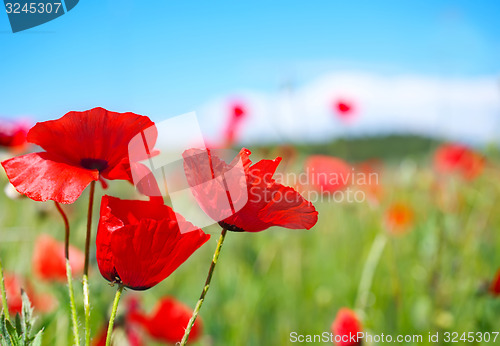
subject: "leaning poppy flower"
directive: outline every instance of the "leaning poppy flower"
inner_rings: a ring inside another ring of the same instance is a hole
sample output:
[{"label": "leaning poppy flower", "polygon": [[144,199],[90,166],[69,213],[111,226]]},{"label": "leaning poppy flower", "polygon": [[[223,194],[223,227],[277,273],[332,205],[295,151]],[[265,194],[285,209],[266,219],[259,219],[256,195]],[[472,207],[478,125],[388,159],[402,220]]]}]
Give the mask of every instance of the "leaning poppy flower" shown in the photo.
[{"label": "leaning poppy flower", "polygon": [[337,346],[359,346],[362,344],[362,340],[356,336],[359,334],[357,333],[362,332],[362,328],[361,324],[354,311],[347,308],[341,308],[338,312],[336,318],[331,326],[331,330],[334,335],[334,341]]},{"label": "leaning poppy flower", "polygon": [[403,203],[396,203],[391,205],[386,212],[385,219],[385,224],[389,232],[395,234],[401,234],[408,230],[408,229],[412,227],[414,219],[414,214],[412,209],[407,205]]},{"label": "leaning poppy flower", "polygon": [[[66,282],[66,262],[64,250],[64,243],[59,242],[47,234],[43,234],[36,239],[32,262],[34,272],[41,280]],[[84,262],[84,254],[78,249],[70,245],[69,251],[70,267],[71,265],[73,275],[79,276],[78,275],[83,272]]]},{"label": "leaning poppy flower", "polygon": [[496,274],[494,279],[493,280],[490,285],[490,289],[489,290],[492,295],[496,296],[500,296],[500,269],[499,269]]},{"label": "leaning poppy flower", "polygon": [[444,174],[458,173],[464,178],[468,180],[472,180],[481,174],[484,168],[485,159],[477,153],[463,145],[459,144],[444,144],[436,150],[434,157],[434,166],[437,172]]},{"label": "leaning poppy flower", "polygon": [[147,128],[154,127],[153,123],[148,117],[130,113],[119,113],[108,111],[102,108],[95,108],[84,112],[70,112],[59,119],[38,123],[28,132],[27,140],[42,147],[46,152],[33,153],[3,161],[2,164],[10,181],[19,192],[36,201],[53,200],[60,203],[73,203],[81,194],[84,189],[93,181],[107,179],[122,179],[131,181],[130,166],[128,155],[128,144],[133,137]]},{"label": "leaning poppy flower", "polygon": [[352,169],[346,162],[338,158],[324,155],[312,155],[305,161],[305,170],[308,177],[309,185],[315,190],[321,193],[331,193],[342,190],[351,183]]},{"label": "leaning poppy flower", "polygon": [[[181,341],[189,321],[192,315],[192,310],[180,302],[171,297],[165,297],[159,301],[152,314],[148,316],[138,312],[134,313],[130,317],[132,321],[139,324],[147,331],[150,336],[158,341],[175,344]],[[199,317],[195,323],[190,333],[188,341],[192,342],[196,341],[202,335],[202,323]]]},{"label": "leaning poppy flower", "polygon": [[196,250],[211,237],[194,226],[167,206],[156,202],[133,200],[123,200],[105,195],[102,199],[99,223],[96,242],[97,246],[97,261],[102,276],[107,280],[113,283],[120,283],[129,288],[136,290],[145,290],[154,286],[166,278],[185,261]]},{"label": "leaning poppy flower", "polygon": [[183,152],[185,174],[192,193],[205,213],[225,228],[232,231],[260,232],[272,226],[279,226],[292,229],[312,228],[317,222],[318,214],[313,205],[292,188],[283,186],[272,178],[282,158],[271,160],[262,160],[252,165],[249,156],[251,152],[247,149],[242,149],[239,154],[231,164],[227,164],[216,156],[212,154],[210,150],[191,149]]},{"label": "leaning poppy flower", "polygon": [[0,120],[0,147],[7,148],[13,150],[18,150],[25,146],[26,142],[26,136],[29,128],[26,123],[13,121],[4,120]]}]

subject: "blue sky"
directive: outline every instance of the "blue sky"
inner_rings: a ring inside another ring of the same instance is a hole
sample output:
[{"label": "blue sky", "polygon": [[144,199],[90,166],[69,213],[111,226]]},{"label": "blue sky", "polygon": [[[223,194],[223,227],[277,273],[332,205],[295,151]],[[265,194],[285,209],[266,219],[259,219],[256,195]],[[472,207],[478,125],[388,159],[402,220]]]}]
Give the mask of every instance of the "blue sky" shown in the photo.
[{"label": "blue sky", "polygon": [[400,1],[228,1],[206,2],[199,1],[81,0],[75,9],[56,20],[21,33],[11,34],[6,13],[0,13],[0,81],[0,117],[30,116],[38,120],[57,118],[70,110],[80,110],[101,106],[118,111],[132,111],[159,119],[193,110],[212,99],[250,89],[270,93],[287,80],[300,85],[329,72],[351,69],[386,75],[415,74],[456,78],[500,75],[500,27],[498,23],[499,1],[416,1],[412,4]]}]

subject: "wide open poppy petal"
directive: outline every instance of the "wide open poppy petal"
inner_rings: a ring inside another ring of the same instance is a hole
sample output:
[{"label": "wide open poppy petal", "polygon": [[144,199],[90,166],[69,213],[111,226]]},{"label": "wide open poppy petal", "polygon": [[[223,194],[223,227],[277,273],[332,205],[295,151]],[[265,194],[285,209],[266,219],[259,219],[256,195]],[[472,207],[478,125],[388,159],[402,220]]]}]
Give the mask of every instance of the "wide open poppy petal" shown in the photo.
[{"label": "wide open poppy petal", "polygon": [[274,182],[273,176],[278,166],[283,158],[279,157],[273,160],[262,160],[258,162],[251,166],[249,170],[249,177],[254,179],[253,183],[260,182],[268,184]]},{"label": "wide open poppy petal", "polygon": [[[37,144],[48,152],[69,164],[86,168],[98,168],[105,179],[112,179],[106,175],[128,155],[128,145],[132,138],[145,129],[154,127],[154,123],[147,117],[131,113],[120,113],[108,111],[103,108],[96,108],[81,112],[71,111],[59,119],[37,123],[28,133],[27,138],[29,142]],[[147,142],[155,142],[157,134],[155,131],[148,131],[148,136],[154,136]],[[123,177],[115,171],[113,175]]]},{"label": "wide open poppy petal", "polygon": [[[232,231],[240,231],[257,232],[262,231],[272,226],[279,226],[296,229],[301,228],[310,229],[317,221],[317,213],[313,205],[302,197],[292,188],[286,187],[276,182],[273,176],[282,158],[277,158],[273,160],[262,160],[252,165],[249,156],[251,152],[244,147],[230,165],[226,164],[210,152],[197,149],[188,150],[183,154],[186,176],[192,192],[197,201],[206,214],[219,223],[223,227]],[[227,174],[232,169],[237,168],[236,162],[240,165],[241,179],[238,174]],[[218,182],[219,177],[224,177],[223,184]],[[228,200],[233,202],[230,208],[226,205]]]},{"label": "wide open poppy petal", "polygon": [[280,184],[274,184],[270,189],[270,194],[272,198],[269,202],[259,213],[259,217],[262,221],[270,223],[276,226],[279,226],[291,229],[310,229],[315,225],[318,219],[318,213],[315,209],[312,203],[303,198],[299,193],[292,188],[284,186]]},{"label": "wide open poppy petal", "polygon": [[74,203],[91,181],[99,180],[99,172],[96,170],[90,170],[73,166],[60,161],[52,155],[43,152],[29,154],[13,158],[2,162],[4,168],[10,181],[17,191],[36,201],[42,201],[53,200],[60,203],[69,204]]},{"label": "wide open poppy petal", "polygon": [[250,152],[244,148],[240,153],[229,165],[213,154],[211,150],[190,149],[183,153],[185,174],[192,193],[201,208],[208,216],[217,221],[223,220],[244,207],[248,199],[247,190],[247,174],[248,168],[251,163],[248,157]]}]

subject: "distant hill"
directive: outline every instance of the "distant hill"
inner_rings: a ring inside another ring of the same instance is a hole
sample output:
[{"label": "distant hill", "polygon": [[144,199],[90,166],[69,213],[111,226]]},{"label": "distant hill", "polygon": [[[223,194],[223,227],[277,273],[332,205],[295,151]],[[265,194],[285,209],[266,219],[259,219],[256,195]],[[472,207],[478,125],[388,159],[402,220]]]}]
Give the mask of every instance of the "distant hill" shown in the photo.
[{"label": "distant hill", "polygon": [[386,136],[360,137],[352,138],[341,138],[328,143],[298,143],[293,146],[303,155],[320,154],[336,156],[354,162],[375,158],[387,160],[393,160],[411,157],[418,158],[427,155],[435,149],[442,141],[432,138],[414,135],[388,135]]}]

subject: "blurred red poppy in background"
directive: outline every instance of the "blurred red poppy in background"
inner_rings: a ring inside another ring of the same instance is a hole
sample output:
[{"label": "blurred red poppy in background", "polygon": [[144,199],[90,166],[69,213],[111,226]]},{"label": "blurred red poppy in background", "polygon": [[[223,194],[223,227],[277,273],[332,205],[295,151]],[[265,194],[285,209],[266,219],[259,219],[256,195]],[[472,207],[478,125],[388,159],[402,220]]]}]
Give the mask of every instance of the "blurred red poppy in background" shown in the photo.
[{"label": "blurred red poppy in background", "polygon": [[4,282],[6,291],[8,308],[10,313],[14,314],[22,312],[22,303],[21,290],[24,286],[22,279],[16,275],[9,274],[5,273],[4,278]]},{"label": "blurred red poppy in background", "polygon": [[[158,341],[175,344],[181,341],[189,321],[193,312],[190,308],[172,297],[164,297],[157,304],[150,316],[148,316],[138,312],[131,315],[131,321],[138,323],[145,329],[150,336]],[[188,341],[195,342],[202,334],[202,322],[199,316],[192,329]]]},{"label": "blurred red poppy in background", "polygon": [[13,151],[18,151],[22,150],[25,146],[27,142],[26,138],[29,128],[28,124],[23,122],[15,121],[4,120],[0,119],[0,147],[6,148]]},{"label": "blurred red poppy in background", "polygon": [[351,180],[352,169],[346,162],[338,158],[324,155],[313,155],[308,157],[305,163],[305,170],[307,174],[309,186],[313,189],[321,193],[332,193],[336,191],[342,190],[350,184],[352,179]]},{"label": "blurred red poppy in background", "polygon": [[398,202],[393,204],[386,210],[385,217],[385,225],[388,231],[393,234],[402,234],[409,230],[413,226],[414,218],[414,213],[411,207],[406,204]]},{"label": "blurred red poppy in background", "polygon": [[120,283],[129,288],[136,290],[145,290],[154,286],[166,278],[185,261],[202,245],[211,237],[194,226],[167,206],[156,202],[133,200],[123,200],[106,195],[102,197],[99,223],[96,242],[97,246],[97,261],[102,276],[107,280],[114,283]]},{"label": "blurred red poppy in background", "polygon": [[249,156],[251,152],[247,149],[242,149],[232,163],[228,164],[212,154],[210,150],[190,149],[183,153],[186,177],[192,192],[203,210],[223,227],[231,231],[260,232],[272,226],[279,226],[292,229],[310,229],[316,224],[318,216],[314,206],[291,187],[286,187],[276,182],[273,176],[282,158],[271,160],[262,160],[252,165]]},{"label": "blurred red poppy in background", "polygon": [[[21,290],[24,289],[36,313],[43,313],[51,311],[56,307],[57,303],[53,296],[47,293],[37,294],[36,295],[31,285],[19,276],[14,274],[4,273],[4,281],[6,292],[8,308],[11,314],[22,313],[22,297]],[[2,306],[1,300],[0,302],[0,306]]]},{"label": "blurred red poppy in background", "polygon": [[237,139],[238,133],[240,130],[241,123],[245,116],[247,116],[247,111],[245,105],[241,102],[235,102],[230,105],[230,113],[225,132],[225,146],[228,147],[233,145]]},{"label": "blurred red poppy in background", "polygon": [[500,296],[500,269],[499,269],[496,274],[490,285],[490,286],[489,290],[492,295],[496,296]]},{"label": "blurred red poppy in background", "polygon": [[355,109],[354,105],[351,101],[344,99],[338,99],[333,102],[333,109],[337,117],[342,121],[346,123],[352,122],[355,116]]},{"label": "blurred red poppy in background", "polygon": [[[65,256],[64,243],[58,241],[52,237],[46,234],[42,234],[36,240],[32,260],[33,270],[36,276],[42,280],[66,282],[66,261]],[[73,276],[77,276],[83,272],[84,262],[84,254],[78,249],[70,245],[69,250],[69,258]]]},{"label": "blurred red poppy in background", "polygon": [[465,146],[460,144],[444,144],[437,149],[434,156],[434,166],[437,172],[444,174],[450,174],[455,173],[460,175],[467,180],[472,180],[481,174],[484,168],[485,161],[484,157]]},{"label": "blurred red poppy in background", "polygon": [[[117,345],[122,345],[122,340],[126,345],[133,346],[140,346],[144,345],[143,337],[138,328],[140,328],[135,321],[136,312],[139,310],[139,301],[137,297],[132,295],[127,297],[125,304],[125,312],[115,320],[113,331],[113,337],[112,344]],[[106,343],[108,324],[102,327],[100,331],[94,339],[92,344],[95,346],[105,346]]]},{"label": "blurred red poppy in background", "polygon": [[70,112],[59,119],[37,123],[28,133],[27,138],[28,142],[41,146],[46,152],[33,153],[13,158],[2,162],[4,168],[10,181],[19,192],[36,201],[53,200],[60,203],[73,203],[91,182],[100,179],[117,179],[132,180],[128,155],[128,144],[133,137],[147,128],[153,127],[154,123],[147,117],[131,113],[119,113],[108,111],[102,108],[96,108],[83,112]]},{"label": "blurred red poppy in background", "polygon": [[379,205],[382,200],[384,196],[384,191],[383,187],[381,183],[381,176],[383,168],[383,164],[381,160],[377,159],[370,159],[359,164],[357,170],[364,175],[364,179],[356,182],[358,188],[365,192],[368,200],[372,205]]},{"label": "blurred red poppy in background", "polygon": [[361,323],[355,313],[355,312],[347,308],[341,308],[338,312],[336,317],[333,323],[332,322],[331,330],[334,335],[335,344],[339,346],[358,346],[362,344],[362,340],[357,338],[358,332],[362,332],[362,327]]}]

